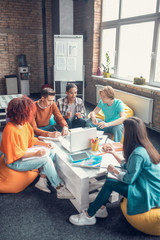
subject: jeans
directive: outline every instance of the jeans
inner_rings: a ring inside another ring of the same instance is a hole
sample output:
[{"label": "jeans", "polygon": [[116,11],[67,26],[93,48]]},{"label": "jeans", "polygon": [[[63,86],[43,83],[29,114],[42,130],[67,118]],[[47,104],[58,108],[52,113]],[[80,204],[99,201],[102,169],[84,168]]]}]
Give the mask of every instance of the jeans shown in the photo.
[{"label": "jeans", "polygon": [[39,127],[39,129],[40,129],[51,132],[57,131],[61,132],[62,131],[62,127],[58,125],[54,124],[56,125],[48,125],[43,127]]},{"label": "jeans", "polygon": [[27,171],[35,169],[42,169],[41,174],[45,174],[48,178],[52,186],[55,188],[61,184],[62,182],[62,181],[59,177],[55,168],[53,161],[54,160],[56,156],[53,149],[51,149],[50,152],[50,156],[46,157],[38,157],[27,160],[24,160],[20,159],[10,164],[7,164],[8,167],[15,170],[20,171]]},{"label": "jeans", "polygon": [[66,121],[69,127],[69,129],[73,128],[82,127],[86,127],[86,122],[89,121],[83,118],[81,118],[77,119],[79,118],[71,120],[70,119],[66,119]]},{"label": "jeans", "polygon": [[91,217],[95,215],[99,208],[101,208],[102,205],[106,205],[110,196],[113,190],[114,191],[118,193],[126,198],[127,198],[128,192],[128,185],[115,179],[107,178],[106,181],[98,195],[94,201],[94,202],[90,204],[90,206],[87,211],[89,216],[91,216]]},{"label": "jeans", "polygon": [[[120,142],[122,138],[123,134],[123,124],[118,125],[109,127],[106,127],[102,129],[98,127],[99,126],[93,124],[92,120],[90,118],[89,126],[92,127],[97,127],[97,130],[104,131],[104,133],[113,133],[114,137],[114,141],[116,142]],[[98,122],[102,122],[102,120],[98,119]]]}]

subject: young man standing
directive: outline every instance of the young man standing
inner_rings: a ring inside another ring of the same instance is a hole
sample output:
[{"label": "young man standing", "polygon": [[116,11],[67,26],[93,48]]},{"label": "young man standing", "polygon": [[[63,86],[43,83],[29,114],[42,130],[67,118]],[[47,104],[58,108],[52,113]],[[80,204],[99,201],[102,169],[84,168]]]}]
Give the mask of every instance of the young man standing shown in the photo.
[{"label": "young man standing", "polygon": [[66,85],[66,95],[68,95],[64,98],[61,98],[57,100],[57,105],[62,115],[67,122],[69,128],[84,127],[86,126],[86,118],[85,120],[86,115],[86,111],[84,105],[84,104],[81,98],[77,98],[77,87],[74,83],[70,83]]},{"label": "young man standing", "polygon": [[[55,97],[55,92],[53,89],[49,88],[43,88],[41,92],[41,99],[35,102],[36,107],[36,111],[31,121],[31,124],[33,128],[35,135],[40,136],[51,137],[56,138],[60,136],[61,135],[60,131],[62,131],[62,135],[68,135],[68,127],[67,123],[63,117],[62,116],[55,102],[54,103]],[[49,123],[52,116],[53,114],[56,124],[54,125]],[[57,130],[58,128],[58,132]]]}]

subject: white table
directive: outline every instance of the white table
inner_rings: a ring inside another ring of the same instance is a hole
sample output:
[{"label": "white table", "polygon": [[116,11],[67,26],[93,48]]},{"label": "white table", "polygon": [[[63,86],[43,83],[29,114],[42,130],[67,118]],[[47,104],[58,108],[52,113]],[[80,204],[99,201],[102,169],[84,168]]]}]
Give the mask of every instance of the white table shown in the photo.
[{"label": "white table", "polygon": [[[73,204],[80,213],[83,209],[88,208],[90,202],[92,202],[95,198],[98,193],[98,192],[90,194],[92,193],[90,192],[98,189],[99,191],[100,189],[104,183],[106,178],[99,180],[100,179],[96,179],[101,176],[106,176],[107,172],[108,171],[104,168],[97,169],[93,168],[86,168],[76,167],[71,165],[71,161],[69,157],[69,152],[62,147],[60,142],[52,142],[54,145],[55,151],[57,155],[57,159],[56,164],[57,170],[60,176],[64,181],[66,186],[71,193],[72,193],[75,198],[76,199],[71,199],[72,204]],[[118,201],[119,197],[118,193],[113,193],[110,199],[111,203],[112,202]],[[48,139],[47,142],[49,142]]]}]

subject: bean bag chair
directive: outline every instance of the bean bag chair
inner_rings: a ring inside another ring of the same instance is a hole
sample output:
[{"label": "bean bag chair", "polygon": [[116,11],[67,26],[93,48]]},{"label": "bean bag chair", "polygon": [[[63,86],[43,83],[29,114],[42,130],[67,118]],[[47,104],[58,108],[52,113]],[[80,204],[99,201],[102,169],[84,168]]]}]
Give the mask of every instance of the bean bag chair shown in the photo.
[{"label": "bean bag chair", "polygon": [[[128,105],[124,104],[124,107],[125,117],[128,118],[134,115],[134,112],[133,111]],[[104,121],[105,119],[105,117],[102,110],[100,110],[100,111],[96,116],[96,118],[98,118]]]},{"label": "bean bag chair", "polygon": [[39,170],[25,171],[22,172],[13,170],[8,167],[7,166],[4,161],[4,155],[2,155],[0,159],[0,193],[17,193],[22,191],[23,190],[34,181],[39,174]]},{"label": "bean bag chair", "polygon": [[127,200],[128,199],[124,198],[122,203],[121,204],[121,209],[123,214],[126,219],[133,227],[142,232],[147,234],[156,236],[160,236],[160,208],[156,208],[152,209],[151,210],[144,213],[133,215],[128,215],[127,212]]}]

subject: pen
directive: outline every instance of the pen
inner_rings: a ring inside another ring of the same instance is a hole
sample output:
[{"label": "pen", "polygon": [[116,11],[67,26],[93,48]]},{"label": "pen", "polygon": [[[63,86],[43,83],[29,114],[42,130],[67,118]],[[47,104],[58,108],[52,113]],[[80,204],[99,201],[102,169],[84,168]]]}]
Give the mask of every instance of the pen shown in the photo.
[{"label": "pen", "polygon": [[58,131],[54,125],[53,127],[55,131]]},{"label": "pen", "polygon": [[105,145],[107,143],[108,137],[109,136],[106,136]]},{"label": "pen", "polygon": [[122,167],[120,166],[115,166],[113,167],[122,169]]}]

